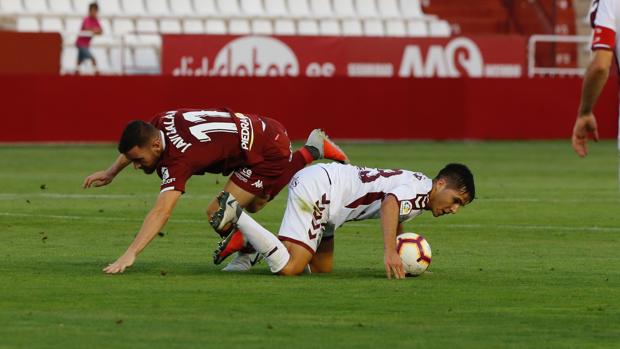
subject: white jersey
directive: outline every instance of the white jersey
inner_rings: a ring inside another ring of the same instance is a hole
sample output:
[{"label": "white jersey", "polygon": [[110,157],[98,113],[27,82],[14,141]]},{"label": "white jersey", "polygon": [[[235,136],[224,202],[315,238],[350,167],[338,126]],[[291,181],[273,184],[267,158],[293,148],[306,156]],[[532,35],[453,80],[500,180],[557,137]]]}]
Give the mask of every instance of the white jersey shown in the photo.
[{"label": "white jersey", "polygon": [[379,218],[382,199],[393,195],[399,204],[399,222],[403,222],[421,214],[428,204],[428,195],[432,188],[432,180],[421,173],[397,169],[381,169],[360,167],[332,163],[330,164],[318,164],[306,167],[295,174],[289,185],[289,195],[286,209],[278,235],[281,240],[292,242],[304,247],[313,254],[323,238],[332,238],[335,230],[348,221]]},{"label": "white jersey", "polygon": [[381,204],[384,198],[390,195],[395,197],[399,205],[399,222],[403,222],[421,214],[428,204],[428,194],[432,187],[432,180],[423,174],[400,169],[382,169],[361,167],[332,163],[318,165],[325,169],[332,183],[331,190],[331,203],[328,221],[338,227],[348,221],[379,218]]},{"label": "white jersey", "polygon": [[592,50],[604,49],[605,50],[615,51],[616,57],[620,57],[620,45],[618,45],[618,37],[617,33],[620,32],[620,5],[617,0],[594,0],[590,12],[590,18],[594,33],[592,43]]}]

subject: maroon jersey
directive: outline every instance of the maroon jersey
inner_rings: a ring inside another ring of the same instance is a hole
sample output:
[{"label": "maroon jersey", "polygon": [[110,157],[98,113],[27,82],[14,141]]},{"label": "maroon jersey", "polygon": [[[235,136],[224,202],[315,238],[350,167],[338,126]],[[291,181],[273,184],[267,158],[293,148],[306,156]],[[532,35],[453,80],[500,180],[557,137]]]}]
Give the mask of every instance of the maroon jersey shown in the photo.
[{"label": "maroon jersey", "polygon": [[227,175],[237,168],[245,166],[252,166],[263,161],[264,133],[266,127],[264,121],[256,115],[235,113],[227,109],[211,109],[206,110],[184,109],[159,114],[150,123],[160,130],[164,140],[164,150],[156,171],[162,180],[161,191],[175,190],[184,192],[187,180],[193,175],[201,175],[205,173],[221,173]]}]

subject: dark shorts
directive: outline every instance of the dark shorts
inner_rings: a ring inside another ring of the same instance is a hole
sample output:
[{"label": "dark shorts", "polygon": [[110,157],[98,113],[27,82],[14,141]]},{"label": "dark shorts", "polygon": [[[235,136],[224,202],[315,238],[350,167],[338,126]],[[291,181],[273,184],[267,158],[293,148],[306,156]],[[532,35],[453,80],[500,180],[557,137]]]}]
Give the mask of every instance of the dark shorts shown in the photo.
[{"label": "dark shorts", "polygon": [[291,143],[284,126],[274,119],[262,118],[266,125],[265,133],[266,141],[263,152],[264,161],[252,166],[244,167],[235,170],[231,176],[232,182],[248,192],[261,196],[267,196],[272,197],[273,192],[277,193],[281,188],[274,186],[286,168],[290,165],[291,157]]},{"label": "dark shorts", "polygon": [[94,60],[94,58],[91,52],[90,51],[89,47],[77,47],[78,49],[78,64],[80,64],[87,59]]}]

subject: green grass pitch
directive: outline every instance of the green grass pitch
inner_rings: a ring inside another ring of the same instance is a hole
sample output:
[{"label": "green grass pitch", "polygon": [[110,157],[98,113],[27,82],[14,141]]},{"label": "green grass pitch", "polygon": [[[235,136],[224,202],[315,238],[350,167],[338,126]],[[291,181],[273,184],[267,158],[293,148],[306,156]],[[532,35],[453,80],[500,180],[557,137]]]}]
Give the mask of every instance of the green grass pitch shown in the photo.
[{"label": "green grass pitch", "polygon": [[[387,280],[384,275],[382,239],[378,221],[351,222],[336,232],[335,271],[331,274],[284,278],[270,275],[264,262],[248,274],[225,274],[210,262],[217,240],[202,214],[210,199],[220,190],[226,178],[212,175],[194,177],[165,230],[138,258],[135,265],[122,275],[104,275],[100,270],[125,251],[157,195],[159,179],[128,168],[108,187],[82,191],[82,179],[92,171],[105,168],[116,156],[114,146],[0,146],[0,205],[0,348],[328,348],[620,348],[620,200],[617,151],[613,141],[596,144],[587,159],[576,158],[567,142],[418,142],[386,144],[343,144],[354,163],[378,167],[414,169],[433,176],[444,164],[455,161],[469,164],[476,176],[478,199],[455,216],[434,218],[428,213],[407,223],[406,230],[423,234],[433,247],[432,273],[404,280]],[[272,231],[277,231],[286,200],[286,191],[255,217]]]}]

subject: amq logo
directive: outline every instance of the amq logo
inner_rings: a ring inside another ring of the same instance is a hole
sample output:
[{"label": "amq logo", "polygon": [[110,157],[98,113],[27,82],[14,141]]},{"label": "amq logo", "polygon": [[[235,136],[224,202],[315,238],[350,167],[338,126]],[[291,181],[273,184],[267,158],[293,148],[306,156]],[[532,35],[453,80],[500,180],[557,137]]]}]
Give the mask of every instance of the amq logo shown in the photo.
[{"label": "amq logo", "polygon": [[471,40],[467,38],[457,38],[448,43],[445,48],[440,45],[431,45],[424,60],[419,46],[415,45],[406,45],[403,55],[399,72],[399,77],[462,77],[461,69],[466,77],[482,77],[484,64],[482,55],[477,45]]}]

